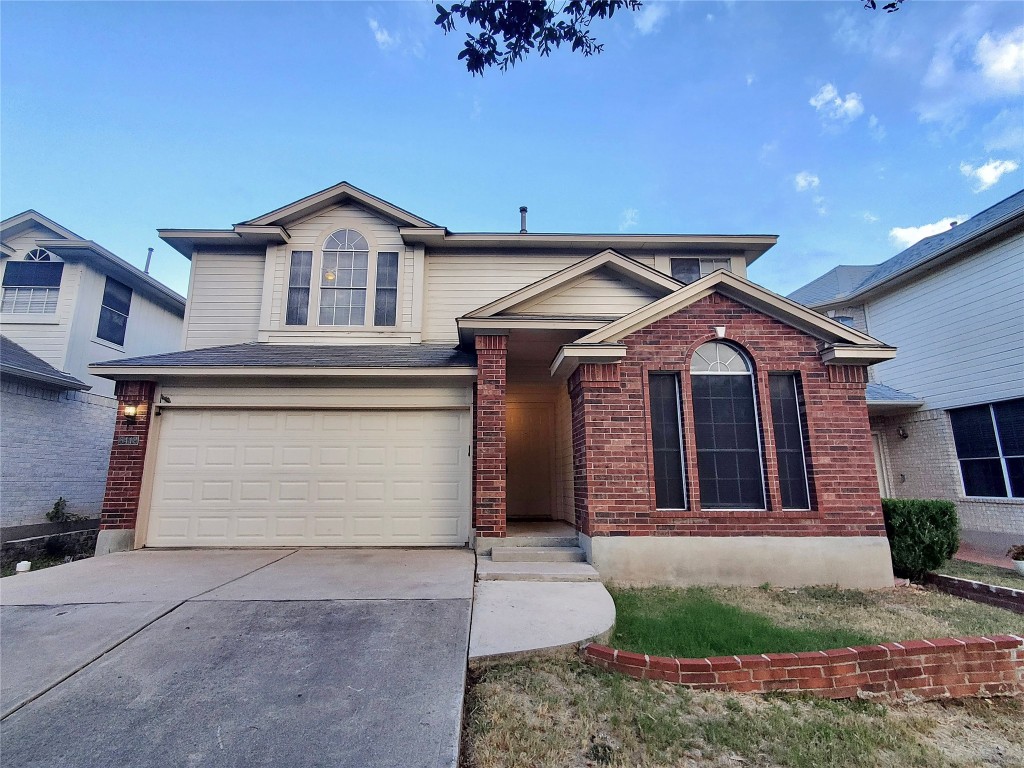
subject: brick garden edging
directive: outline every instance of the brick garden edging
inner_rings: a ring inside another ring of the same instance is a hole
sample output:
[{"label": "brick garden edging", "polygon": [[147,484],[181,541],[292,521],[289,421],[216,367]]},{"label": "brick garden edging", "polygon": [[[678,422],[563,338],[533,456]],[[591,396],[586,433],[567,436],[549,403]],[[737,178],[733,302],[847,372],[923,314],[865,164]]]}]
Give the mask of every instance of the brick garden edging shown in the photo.
[{"label": "brick garden edging", "polygon": [[1018,613],[1024,614],[1024,590],[1022,590],[939,574],[929,573],[924,576],[924,582],[936,587],[940,591],[958,597],[994,606]]},{"label": "brick garden edging", "polygon": [[592,643],[580,649],[585,662],[640,679],[661,680],[698,689],[764,693],[775,691],[806,693],[829,698],[881,698],[915,700],[1021,694],[1024,690],[1024,638],[1011,635],[986,637],[942,638],[811,652],[716,657],[699,659],[662,657],[628,652]]}]

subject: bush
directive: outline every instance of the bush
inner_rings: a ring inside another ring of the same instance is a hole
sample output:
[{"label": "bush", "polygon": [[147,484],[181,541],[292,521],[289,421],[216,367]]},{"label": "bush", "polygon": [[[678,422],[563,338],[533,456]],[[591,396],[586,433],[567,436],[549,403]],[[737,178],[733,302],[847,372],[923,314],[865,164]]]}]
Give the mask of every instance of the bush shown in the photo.
[{"label": "bush", "polygon": [[67,512],[67,502],[63,497],[59,497],[51,510],[45,515],[48,521],[57,523],[62,522],[73,522],[84,521],[89,518],[78,514]]},{"label": "bush", "polygon": [[947,500],[883,499],[882,504],[895,576],[916,579],[946,563],[959,548],[959,523],[954,504]]}]

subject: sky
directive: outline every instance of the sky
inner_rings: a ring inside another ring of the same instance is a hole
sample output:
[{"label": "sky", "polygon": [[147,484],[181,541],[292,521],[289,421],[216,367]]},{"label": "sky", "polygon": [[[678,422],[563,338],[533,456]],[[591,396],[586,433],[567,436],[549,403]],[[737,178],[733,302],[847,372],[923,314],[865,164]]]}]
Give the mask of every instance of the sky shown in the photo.
[{"label": "sky", "polygon": [[530,232],[776,234],[780,242],[751,267],[750,278],[784,295],[838,264],[878,264],[920,238],[981,211],[1024,187],[1024,3],[907,0],[895,15],[863,10],[860,0],[825,2],[655,2],[592,26],[606,50],[591,59],[565,51],[473,78],[457,59],[466,25],[446,37],[434,24],[434,2],[12,2],[0,5],[0,217],[32,208],[141,267],[148,247],[155,248],[152,275],[184,294],[190,262],[157,238],[157,228],[227,228],[344,180],[454,232],[519,231],[519,205],[528,205]]}]

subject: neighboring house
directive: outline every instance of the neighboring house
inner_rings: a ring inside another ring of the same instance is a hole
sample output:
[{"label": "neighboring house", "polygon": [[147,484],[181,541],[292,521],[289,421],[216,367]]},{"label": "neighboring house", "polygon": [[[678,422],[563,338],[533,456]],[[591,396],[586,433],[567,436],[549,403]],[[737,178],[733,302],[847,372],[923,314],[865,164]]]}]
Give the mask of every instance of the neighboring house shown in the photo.
[{"label": "neighboring house", "polygon": [[874,365],[867,399],[880,470],[880,489],[885,497],[953,499],[968,538],[979,532],[1024,535],[1024,194],[1023,190],[945,232],[927,238],[876,266],[838,267],[790,295],[795,300],[899,347],[899,358]]},{"label": "neighboring house", "polygon": [[118,418],[98,552],[142,546],[462,546],[472,541],[483,554],[525,519],[565,521],[603,576],[630,581],[891,585],[892,574],[877,490],[865,401],[866,365],[891,358],[896,350],[747,281],[746,268],[777,241],[770,235],[637,235],[541,234],[519,233],[453,233],[344,183],[225,230],[161,230],[159,236],[192,260],[184,351],[93,365],[92,372],[117,381],[118,398],[134,415]]},{"label": "neighboring house", "polygon": [[180,349],[185,299],[123,260],[32,210],[0,222],[0,274],[2,278],[0,312],[3,340],[0,350],[0,510],[0,526],[40,523],[60,495],[67,499],[69,512],[95,517],[100,513],[117,405],[112,382],[89,373],[89,362]]}]

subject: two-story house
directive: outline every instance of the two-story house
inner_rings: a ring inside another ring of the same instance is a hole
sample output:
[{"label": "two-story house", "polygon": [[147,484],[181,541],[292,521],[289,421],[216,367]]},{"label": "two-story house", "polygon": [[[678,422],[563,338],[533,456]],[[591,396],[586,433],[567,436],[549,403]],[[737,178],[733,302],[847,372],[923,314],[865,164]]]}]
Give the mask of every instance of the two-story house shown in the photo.
[{"label": "two-story house", "polygon": [[185,299],[112,253],[31,209],[0,222],[0,257],[2,346],[0,350],[0,526],[40,523],[59,497],[65,497],[69,512],[98,518],[104,489],[117,404],[112,382],[88,372],[89,362],[180,349]]},{"label": "two-story house", "polygon": [[1016,534],[1024,539],[1024,190],[946,231],[924,239],[877,266],[839,266],[793,293],[789,297],[900,347],[899,358],[874,365],[868,391],[868,403],[878,460],[882,495],[904,498],[937,498],[955,501],[966,539],[983,545],[990,534]]},{"label": "two-story house", "polygon": [[777,241],[772,235],[648,235],[540,234],[522,230],[511,233],[455,233],[344,183],[224,230],[160,230],[160,236],[192,261],[183,351],[103,363],[90,370],[115,381],[122,409],[117,422],[98,552],[145,546],[475,546],[483,559],[526,520],[560,521],[604,577],[636,582],[891,585],[892,573],[878,496],[865,400],[866,366],[893,357],[894,348],[749,282],[746,268]]}]

